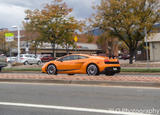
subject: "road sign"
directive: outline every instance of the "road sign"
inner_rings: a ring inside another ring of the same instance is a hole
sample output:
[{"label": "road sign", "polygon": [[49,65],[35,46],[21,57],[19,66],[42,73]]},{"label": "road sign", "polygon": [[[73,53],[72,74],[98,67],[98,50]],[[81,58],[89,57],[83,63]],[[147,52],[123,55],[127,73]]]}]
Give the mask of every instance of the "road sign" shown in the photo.
[{"label": "road sign", "polygon": [[78,37],[76,35],[74,38],[75,43],[76,42],[78,41]]},{"label": "road sign", "polygon": [[14,33],[5,33],[5,38],[6,42],[10,42],[14,41]]}]

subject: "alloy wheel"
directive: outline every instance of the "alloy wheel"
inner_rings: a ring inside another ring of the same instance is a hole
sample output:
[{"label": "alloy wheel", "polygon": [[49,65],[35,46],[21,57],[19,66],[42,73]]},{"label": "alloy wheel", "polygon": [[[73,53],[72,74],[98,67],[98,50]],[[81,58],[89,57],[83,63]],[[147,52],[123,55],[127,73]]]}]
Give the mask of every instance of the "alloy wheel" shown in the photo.
[{"label": "alloy wheel", "polygon": [[97,75],[98,75],[98,69],[96,65],[92,64],[90,64],[87,68],[87,74],[90,75],[94,75],[92,76]]},{"label": "alloy wheel", "polygon": [[56,75],[57,74],[57,70],[55,66],[56,65],[49,65],[47,69],[47,73],[50,75]]}]

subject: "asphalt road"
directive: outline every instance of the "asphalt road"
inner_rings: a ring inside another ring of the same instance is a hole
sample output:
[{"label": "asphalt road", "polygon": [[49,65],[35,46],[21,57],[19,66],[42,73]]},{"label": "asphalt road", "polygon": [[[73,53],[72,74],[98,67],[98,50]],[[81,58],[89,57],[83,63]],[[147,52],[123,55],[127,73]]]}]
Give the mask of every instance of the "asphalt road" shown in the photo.
[{"label": "asphalt road", "polygon": [[160,114],[160,89],[152,88],[135,88],[113,87],[89,86],[68,85],[38,84],[34,84],[12,83],[0,83],[0,115],[107,115],[136,115],[136,113],[143,113]]}]

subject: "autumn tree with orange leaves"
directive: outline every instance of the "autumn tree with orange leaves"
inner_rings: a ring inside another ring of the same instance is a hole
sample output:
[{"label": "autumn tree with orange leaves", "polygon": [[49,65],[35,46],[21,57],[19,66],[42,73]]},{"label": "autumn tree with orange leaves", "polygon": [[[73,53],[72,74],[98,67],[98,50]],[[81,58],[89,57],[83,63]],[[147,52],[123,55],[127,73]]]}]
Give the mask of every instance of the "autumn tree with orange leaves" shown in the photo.
[{"label": "autumn tree with orange leaves", "polygon": [[81,25],[79,22],[69,15],[72,11],[72,9],[67,7],[66,3],[63,2],[63,0],[55,0],[50,4],[46,4],[45,6],[42,10],[36,9],[32,11],[33,10],[27,10],[26,13],[27,16],[30,20],[28,24],[34,31],[38,32],[43,39],[41,39],[42,41],[51,43],[52,48],[53,52],[53,57],[55,57],[55,48],[56,44],[58,44],[64,46],[68,53],[68,46],[72,45],[74,44],[73,40],[73,36],[76,30],[80,30],[81,26]]},{"label": "autumn tree with orange leaves", "polygon": [[94,27],[97,27],[106,32],[110,34],[107,34],[114,38],[115,37],[119,38],[119,40],[123,41],[126,45],[128,47],[130,56],[129,63],[132,64],[133,62],[133,57],[138,46],[139,41],[144,41],[145,33],[145,27],[147,31],[147,33],[150,33],[153,27],[153,25],[160,22],[160,4],[159,0],[101,0],[101,4],[95,7],[97,11],[94,16],[95,16],[94,25],[93,23]]}]

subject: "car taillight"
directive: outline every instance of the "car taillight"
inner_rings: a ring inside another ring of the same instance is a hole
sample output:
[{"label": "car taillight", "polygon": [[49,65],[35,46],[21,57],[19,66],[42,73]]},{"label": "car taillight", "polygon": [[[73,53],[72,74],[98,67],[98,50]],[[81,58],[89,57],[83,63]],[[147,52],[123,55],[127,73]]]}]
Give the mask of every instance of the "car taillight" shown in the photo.
[{"label": "car taillight", "polygon": [[111,62],[107,59],[105,59],[104,62]]},{"label": "car taillight", "polygon": [[22,60],[25,58],[20,58]]}]

